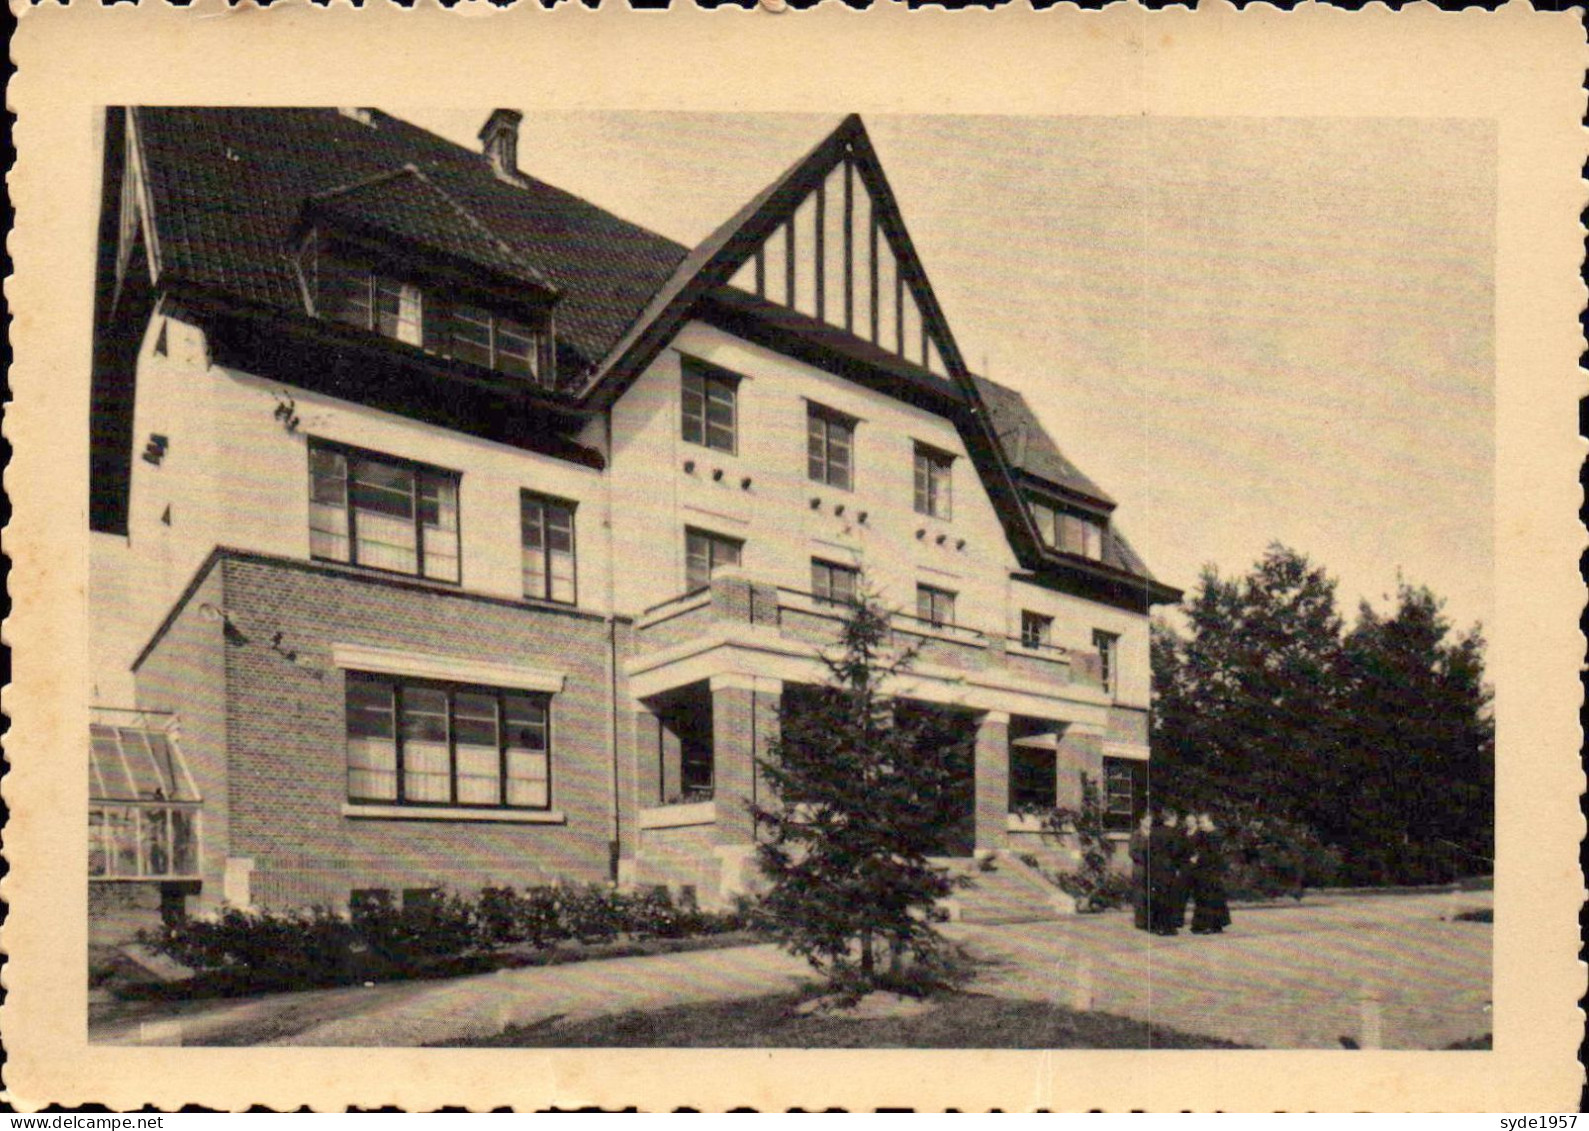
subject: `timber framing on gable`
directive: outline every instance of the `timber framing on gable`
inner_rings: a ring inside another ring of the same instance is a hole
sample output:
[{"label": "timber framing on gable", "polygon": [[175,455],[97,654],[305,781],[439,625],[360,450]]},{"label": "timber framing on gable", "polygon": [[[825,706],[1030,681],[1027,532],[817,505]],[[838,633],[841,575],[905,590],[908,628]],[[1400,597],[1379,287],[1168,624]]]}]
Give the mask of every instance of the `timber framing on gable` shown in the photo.
[{"label": "timber framing on gable", "polygon": [[[1102,581],[1113,589],[1126,580],[1140,587],[1129,601],[1143,605],[1180,598],[1171,588],[1118,571],[1106,579],[1067,560],[1058,560],[1043,544],[1012,465],[936,297],[880,161],[860,118],[852,114],[808,153],[754,197],[688,255],[638,319],[597,368],[583,395],[589,407],[604,410],[620,397],[692,317],[721,321],[725,307],[735,308],[743,321],[758,302],[792,335],[791,325],[801,322],[821,346],[855,364],[896,371],[917,371],[923,384],[931,382],[937,361],[959,395],[942,410],[956,425],[992,501],[1008,541],[1023,567],[1062,585],[1068,576],[1089,590]],[[794,227],[796,212],[810,199],[819,217],[813,231],[822,240],[830,194],[844,211],[842,303],[831,300],[826,283],[826,248],[817,245],[812,316],[795,311],[797,288]],[[869,198],[865,284],[869,317],[856,324],[856,187]],[[879,236],[892,256],[895,283],[892,297],[880,288]],[[768,267],[768,243],[783,233],[783,282]],[[919,344],[905,331],[907,297],[919,313]],[[892,342],[879,323],[879,309],[893,304]],[[899,355],[878,366],[878,351]],[[747,292],[752,301],[734,301],[735,291]],[[832,194],[824,186],[837,183],[843,188]]]}]

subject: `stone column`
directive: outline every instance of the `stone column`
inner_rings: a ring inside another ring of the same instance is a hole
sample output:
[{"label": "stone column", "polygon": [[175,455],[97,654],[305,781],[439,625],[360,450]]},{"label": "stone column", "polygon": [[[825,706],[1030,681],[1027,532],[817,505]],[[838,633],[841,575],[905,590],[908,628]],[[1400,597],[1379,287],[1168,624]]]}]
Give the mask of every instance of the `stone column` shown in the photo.
[{"label": "stone column", "polygon": [[977,724],[974,760],[975,788],[975,843],[978,851],[995,850],[1005,847],[1009,792],[1009,739],[1010,717],[1007,712],[990,711],[983,714]]},{"label": "stone column", "polygon": [[777,732],[777,707],[782,691],[782,681],[750,676],[725,675],[712,677],[715,802],[715,839],[722,864],[722,896],[746,890],[754,881],[751,858],[755,841],[755,823],[749,807],[752,802],[766,804],[770,799],[756,766],[756,759],[765,755]]}]

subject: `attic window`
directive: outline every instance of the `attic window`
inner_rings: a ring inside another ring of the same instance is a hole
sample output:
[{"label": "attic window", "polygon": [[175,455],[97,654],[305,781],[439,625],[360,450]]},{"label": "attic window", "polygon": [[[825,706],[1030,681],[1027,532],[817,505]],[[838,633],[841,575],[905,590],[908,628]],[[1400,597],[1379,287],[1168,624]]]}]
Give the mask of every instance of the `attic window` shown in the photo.
[{"label": "attic window", "polygon": [[306,255],[305,280],[319,317],[352,325],[425,350],[430,353],[551,386],[553,346],[550,330],[484,307],[446,299],[442,294],[361,259],[331,252],[310,242]]},{"label": "attic window", "polygon": [[1036,499],[1030,499],[1030,505],[1042,539],[1045,545],[1062,552],[1095,560],[1101,560],[1105,523],[1098,518],[1055,506]]}]

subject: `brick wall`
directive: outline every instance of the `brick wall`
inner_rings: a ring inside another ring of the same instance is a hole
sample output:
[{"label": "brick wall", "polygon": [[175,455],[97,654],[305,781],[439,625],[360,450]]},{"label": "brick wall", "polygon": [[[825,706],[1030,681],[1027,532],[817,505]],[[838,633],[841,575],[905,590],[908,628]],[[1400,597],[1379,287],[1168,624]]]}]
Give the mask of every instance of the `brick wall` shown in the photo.
[{"label": "brick wall", "polygon": [[[200,583],[159,642],[136,672],[137,704],[145,710],[174,712],[178,717],[178,741],[202,801],[200,824],[200,888],[195,899],[189,899],[190,910],[212,910],[220,906],[229,832],[229,785],[227,775],[226,663],[223,625],[218,614],[225,606],[222,572],[217,566]],[[205,613],[204,605],[217,612]]]},{"label": "brick wall", "polygon": [[[225,645],[230,802],[229,855],[254,859],[251,894],[257,905],[343,904],[353,888],[441,886],[467,891],[489,884],[527,885],[558,877],[591,882],[609,877],[610,766],[608,749],[607,626],[605,620],[362,577],[345,572],[235,556],[222,563],[225,607],[244,638]],[[565,825],[436,820],[384,820],[345,816],[344,673],[332,665],[331,650],[335,643],[371,645],[496,663],[519,663],[563,671],[566,687],[552,699],[552,808],[566,816]]]}]

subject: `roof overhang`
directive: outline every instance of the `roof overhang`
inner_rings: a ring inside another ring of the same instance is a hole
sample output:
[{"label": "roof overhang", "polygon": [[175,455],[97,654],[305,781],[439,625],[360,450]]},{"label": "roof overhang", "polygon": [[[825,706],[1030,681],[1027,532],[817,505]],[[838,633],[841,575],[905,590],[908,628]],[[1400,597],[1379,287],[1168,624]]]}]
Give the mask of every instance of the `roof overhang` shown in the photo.
[{"label": "roof overhang", "polygon": [[1083,596],[1144,614],[1154,605],[1179,603],[1183,595],[1180,589],[1097,561],[1055,551],[1046,551],[1044,563],[1039,569],[1011,575],[1018,581]]},{"label": "roof overhang", "polygon": [[212,362],[301,388],[599,470],[606,465],[601,453],[570,438],[593,414],[568,400],[516,384],[477,367],[435,359],[421,349],[342,324],[247,303],[167,277],[164,300],[207,332]]}]

